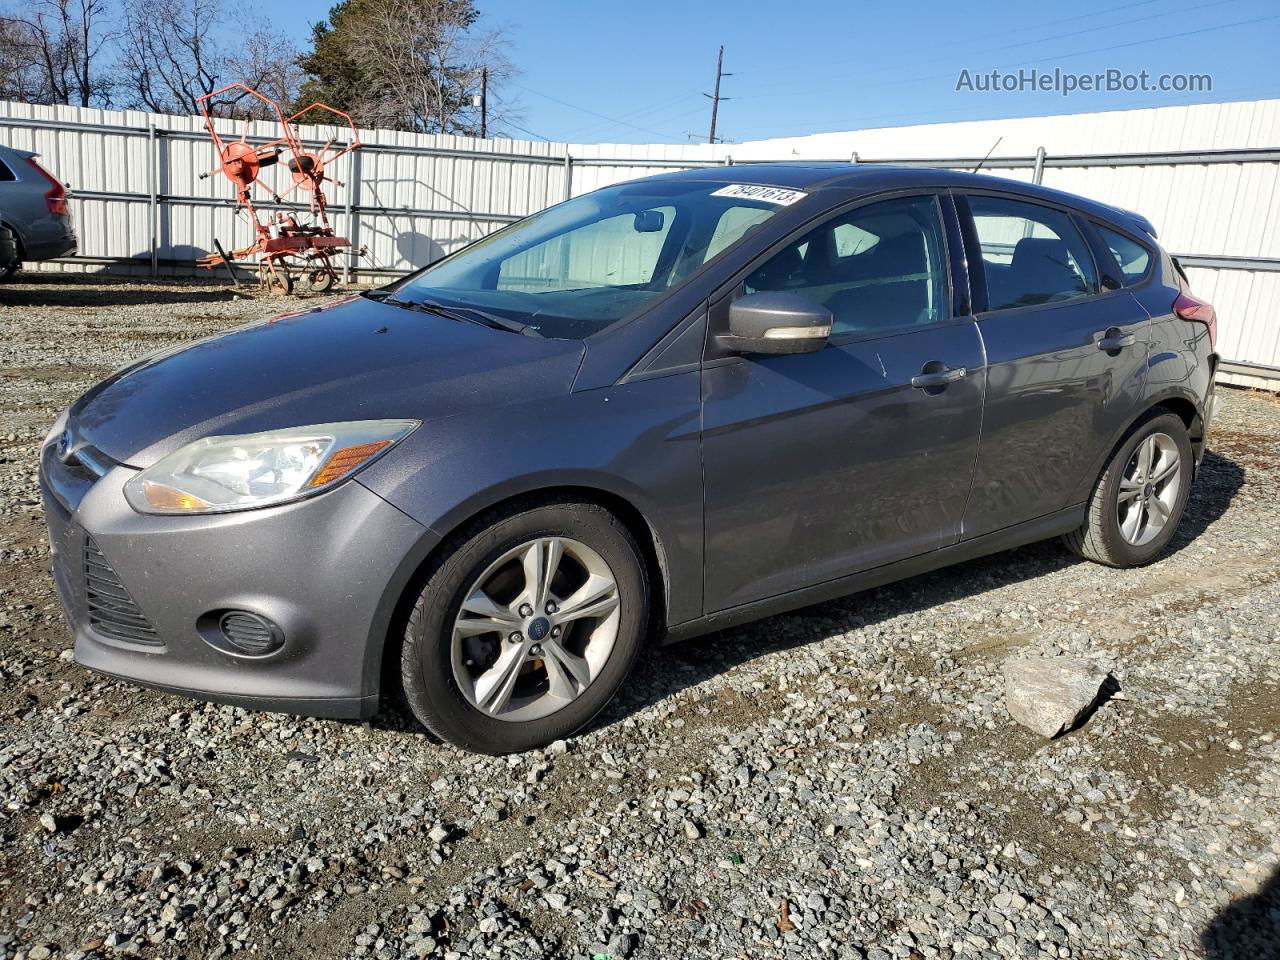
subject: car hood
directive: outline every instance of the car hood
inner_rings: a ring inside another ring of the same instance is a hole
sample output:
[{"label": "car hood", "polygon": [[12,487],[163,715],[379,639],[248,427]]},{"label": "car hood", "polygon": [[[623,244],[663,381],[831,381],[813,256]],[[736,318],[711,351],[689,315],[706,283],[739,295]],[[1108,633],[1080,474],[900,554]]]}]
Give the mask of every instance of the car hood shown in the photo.
[{"label": "car hood", "polygon": [[582,341],[541,339],[380,303],[359,296],[316,308],[283,315],[143,359],[120,370],[87,392],[71,408],[68,425],[78,444],[90,444],[116,461],[143,468],[187,443],[206,436],[246,433],[299,425],[362,419],[409,418],[427,421],[452,416],[477,406],[514,403],[569,391],[585,350]]}]

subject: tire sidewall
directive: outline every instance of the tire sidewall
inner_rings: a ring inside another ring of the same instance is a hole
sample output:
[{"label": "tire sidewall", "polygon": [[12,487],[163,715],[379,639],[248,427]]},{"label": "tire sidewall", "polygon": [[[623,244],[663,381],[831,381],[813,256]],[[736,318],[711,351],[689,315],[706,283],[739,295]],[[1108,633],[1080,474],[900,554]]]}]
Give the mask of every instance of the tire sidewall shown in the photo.
[{"label": "tire sidewall", "polygon": [[[1190,494],[1193,472],[1193,453],[1185,425],[1176,414],[1159,414],[1141,423],[1118,448],[1098,492],[1103,501],[1103,520],[1101,532],[1104,548],[1124,566],[1138,566],[1151,562],[1165,549],[1176,532]],[[1117,505],[1119,490],[1125,469],[1138,446],[1153,433],[1163,433],[1173,439],[1179,451],[1179,492],[1168,521],[1158,535],[1149,543],[1139,546],[1131,545],[1120,532]]]},{"label": "tire sidewall", "polygon": [[[495,754],[528,750],[568,736],[585,726],[608,704],[633,666],[646,634],[648,614],[648,585],[642,556],[633,538],[609,512],[592,504],[558,504],[534,508],[499,520],[465,540],[429,577],[406,630],[401,666],[405,697],[418,719],[436,734],[464,748]],[[510,722],[487,717],[468,702],[454,678],[452,662],[452,628],[466,591],[486,568],[507,551],[525,542],[551,535],[577,540],[598,551],[613,571],[620,601],[618,632],[611,655],[598,676],[578,698],[548,717],[530,721]]]}]

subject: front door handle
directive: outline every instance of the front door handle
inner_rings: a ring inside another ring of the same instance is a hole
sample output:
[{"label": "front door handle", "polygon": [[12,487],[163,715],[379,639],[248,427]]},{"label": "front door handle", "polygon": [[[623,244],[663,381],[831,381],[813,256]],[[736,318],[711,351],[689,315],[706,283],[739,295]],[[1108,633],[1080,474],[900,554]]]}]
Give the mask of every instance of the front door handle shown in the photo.
[{"label": "front door handle", "polygon": [[961,367],[947,369],[938,361],[929,361],[923,369],[922,373],[912,377],[911,382],[912,387],[923,389],[942,388],[967,376],[967,368]]},{"label": "front door handle", "polygon": [[1097,335],[1099,338],[1097,342],[1098,349],[1111,353],[1115,353],[1126,347],[1136,344],[1136,336],[1132,334],[1124,334],[1119,328],[1113,327]]}]

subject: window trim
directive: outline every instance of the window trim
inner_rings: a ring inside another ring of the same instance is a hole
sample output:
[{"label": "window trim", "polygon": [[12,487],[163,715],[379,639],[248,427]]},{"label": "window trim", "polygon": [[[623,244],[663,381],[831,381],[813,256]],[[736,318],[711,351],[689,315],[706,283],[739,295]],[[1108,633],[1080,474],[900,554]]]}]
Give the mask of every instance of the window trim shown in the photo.
[{"label": "window trim", "polygon": [[[1014,201],[1033,206],[1043,207],[1066,215],[1081,235],[1094,268],[1098,292],[1065,300],[1050,301],[1045,303],[995,309],[991,308],[985,268],[982,272],[984,309],[973,314],[978,317],[1015,312],[1037,311],[1093,302],[1102,298],[1123,293],[1128,287],[1111,290],[1104,288],[1101,283],[1102,275],[1089,233],[1083,227],[1082,221],[1087,222],[1079,210],[1066,205],[1006,191],[982,188],[962,188],[953,190],[954,195],[965,200],[962,212],[957,202],[957,213],[961,220],[962,235],[977,244],[976,222],[967,198],[974,196],[983,196]],[[969,250],[966,242],[966,264],[971,264],[975,255],[981,261],[981,249]],[[971,281],[972,288],[972,267],[970,267]]]},{"label": "window trim", "polygon": [[727,306],[733,300],[748,276],[783,250],[815,230],[860,208],[897,199],[923,198],[932,199],[937,220],[938,235],[941,239],[940,268],[944,281],[943,288],[947,303],[945,315],[928,324],[903,324],[874,331],[834,333],[828,338],[827,345],[835,346],[902,335],[909,332],[971,322],[970,315],[959,315],[951,267],[953,254],[943,199],[946,187],[900,187],[872,194],[865,194],[829,209],[798,226],[775,242],[765,251],[739,268],[729,280],[721,284],[709,297],[707,346],[704,351],[704,362],[719,361],[746,361],[745,357],[724,350],[716,345],[716,335],[727,320]]}]

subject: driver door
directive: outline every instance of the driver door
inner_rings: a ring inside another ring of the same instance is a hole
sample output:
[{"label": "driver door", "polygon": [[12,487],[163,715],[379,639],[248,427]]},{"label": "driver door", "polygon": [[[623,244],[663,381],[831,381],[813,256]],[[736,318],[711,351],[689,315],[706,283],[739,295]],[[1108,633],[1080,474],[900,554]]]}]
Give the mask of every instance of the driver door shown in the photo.
[{"label": "driver door", "polygon": [[[783,594],[956,543],[975,467],[985,376],[981,341],[972,317],[952,315],[946,235],[939,200],[931,194],[900,197],[857,206],[776,250],[739,285],[711,306],[711,332],[725,331],[731,300],[759,290],[786,290],[825,305],[834,315],[829,345],[814,354],[709,356],[703,375],[705,524],[705,610],[710,613]],[[912,378],[947,370],[955,377],[939,387]]]}]

